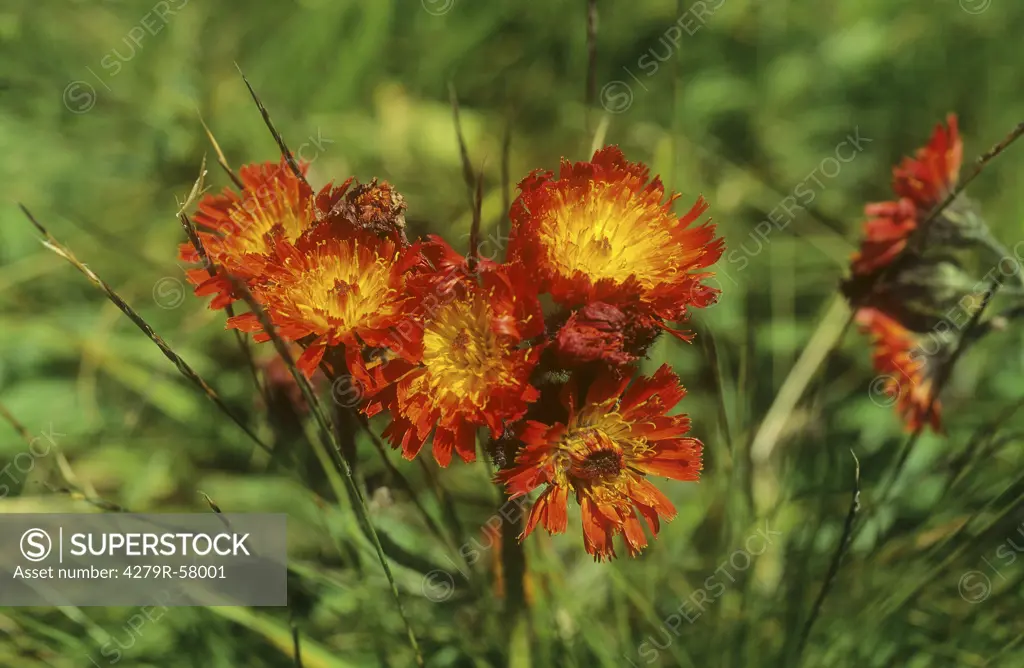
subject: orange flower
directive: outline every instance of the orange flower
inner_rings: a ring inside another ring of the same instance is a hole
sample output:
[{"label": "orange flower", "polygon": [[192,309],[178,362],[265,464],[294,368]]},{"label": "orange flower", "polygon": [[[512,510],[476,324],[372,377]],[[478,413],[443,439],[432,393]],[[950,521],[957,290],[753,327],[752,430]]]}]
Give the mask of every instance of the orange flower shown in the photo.
[{"label": "orange flower", "polygon": [[880,387],[872,387],[872,392],[877,392],[888,401],[894,402],[907,430],[913,432],[918,430],[927,423],[935,431],[941,431],[940,413],[941,407],[937,397],[932,396],[935,391],[934,377],[940,357],[926,354],[923,348],[921,337],[906,329],[894,319],[874,308],[862,308],[857,311],[856,319],[863,332],[871,335],[874,343],[873,363],[875,370],[881,375],[875,380],[883,382]]},{"label": "orange flower", "polygon": [[[207,254],[217,269],[218,275],[212,278],[205,267],[188,271],[189,281],[196,285],[197,296],[216,295],[209,307],[214,309],[221,308],[235,300],[230,283],[225,274],[234,274],[254,256],[264,256],[272,250],[272,236],[280,235],[289,241],[294,241],[313,224],[316,217],[313,194],[310,188],[297,178],[283,159],[280,164],[269,162],[242,166],[239,175],[245,188],[241,195],[226,187],[221,195],[207,195],[200,201],[194,220],[199,238]],[[191,263],[201,263],[201,258],[191,244],[186,242],[179,246],[180,260]],[[299,166],[304,173],[308,166],[304,163]]]},{"label": "orange flower", "polygon": [[619,378],[611,371],[603,370],[591,384],[583,407],[576,406],[573,386],[566,386],[562,399],[568,411],[567,423],[550,425],[526,420],[518,434],[524,445],[513,467],[498,474],[498,479],[506,484],[511,498],[518,498],[543,485],[547,485],[533,506],[521,539],[530,534],[539,522],[552,534],[564,532],[567,525],[567,500],[571,491],[581,506],[585,549],[598,560],[615,557],[613,537],[622,532],[629,555],[636,556],[648,543],[635,511],[639,511],[653,534],[657,535],[661,518],[672,519],[676,513],[674,506],[646,477],[651,474],[683,481],[697,481],[701,467],[702,444],[699,440],[686,437],[691,423],[686,415],[666,416],[686,393],[668,365],[663,366],[650,378],[640,377],[627,387],[629,377]]},{"label": "orange flower", "polygon": [[927,214],[946,197],[957,182],[962,159],[962,142],[959,134],[956,114],[949,114],[947,118],[948,129],[938,123],[927,146],[918,150],[916,158],[904,158],[903,162],[893,170],[893,189],[900,200],[869,204],[864,208],[868,219],[864,225],[864,238],[859,251],[854,254],[852,261],[853,275],[867,275],[890,264],[904,249],[911,234]]},{"label": "orange flower", "polygon": [[[342,221],[405,246],[405,200],[390,184],[374,180],[367,184],[360,184],[352,177],[336,187],[330,182],[316,194],[283,161],[279,164],[269,162],[244,166],[239,170],[244,189],[241,195],[226,187],[222,195],[208,195],[201,200],[194,218],[199,238],[216,269],[216,275],[211,276],[205,267],[188,271],[189,281],[197,286],[195,291],[198,296],[215,295],[209,308],[222,308],[236,299],[230,277],[248,276],[251,287],[262,278],[253,268],[261,266],[264,259],[273,255],[278,238],[294,244],[303,234],[318,224]],[[180,259],[192,263],[201,263],[200,256],[190,243],[183,243],[179,250]],[[300,170],[304,175],[309,164],[300,162]]]},{"label": "orange flower", "polygon": [[[345,220],[336,219],[316,225],[294,243],[281,236],[274,237],[273,256],[251,258],[239,275],[251,282],[253,297],[263,305],[282,340],[298,341],[311,337],[297,365],[308,376],[312,375],[328,347],[343,346],[350,362],[357,363],[362,345],[388,347],[400,353],[405,350],[396,328],[407,319],[412,306],[406,283],[422,260],[419,245],[404,248],[393,238],[381,238],[368,228],[358,227]],[[228,327],[248,332],[258,332],[254,338],[258,341],[270,340],[254,313],[249,313],[228,319]]]},{"label": "orange flower", "polygon": [[595,301],[630,310],[641,325],[663,328],[684,339],[690,336],[667,328],[664,322],[683,320],[688,307],[705,307],[715,302],[719,291],[701,282],[714,274],[705,270],[719,259],[724,249],[724,240],[715,238],[715,226],[708,224],[690,227],[709,208],[702,196],[681,219],[671,211],[678,194],[672,194],[665,201],[665,189],[658,177],[649,182],[649,169],[642,164],[628,162],[616,146],[598,150],[590,162],[571,163],[563,159],[557,180],[551,172],[537,170],[519,183],[520,194],[509,212],[514,225],[510,236],[509,257],[524,263],[538,277],[541,292],[549,291],[558,303],[573,310]]},{"label": "orange flower", "polygon": [[496,438],[503,433],[503,422],[520,419],[539,394],[528,382],[542,348],[526,346],[528,340],[541,334],[544,326],[536,296],[520,267],[496,266],[480,272],[482,283],[458,270],[464,263],[451,261],[456,255],[445,243],[436,240],[426,254],[444,257],[438,272],[421,285],[415,297],[421,324],[414,332],[404,331],[411,354],[407,360],[398,359],[368,370],[373,376],[362,380],[373,396],[363,410],[371,416],[389,408],[393,422],[383,432],[395,447],[401,447],[404,458],[413,459],[433,431],[433,455],[441,467],[450,464],[453,448],[465,462],[475,461],[476,429],[486,425]]}]

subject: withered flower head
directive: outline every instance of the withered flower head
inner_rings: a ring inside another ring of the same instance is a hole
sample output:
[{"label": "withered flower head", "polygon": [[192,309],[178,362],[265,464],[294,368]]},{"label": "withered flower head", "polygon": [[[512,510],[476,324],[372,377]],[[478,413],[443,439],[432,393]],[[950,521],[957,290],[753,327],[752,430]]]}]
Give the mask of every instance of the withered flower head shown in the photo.
[{"label": "withered flower head", "polygon": [[319,208],[326,212],[327,217],[338,217],[346,220],[358,227],[365,228],[382,237],[396,236],[406,243],[406,228],[405,211],[407,207],[404,197],[392,186],[386,182],[379,182],[375,178],[365,185],[357,183],[349,189],[352,179],[320,199],[318,203]]},{"label": "withered flower head", "polygon": [[658,326],[645,325],[642,318],[637,318],[630,308],[621,309],[616,306],[599,302],[593,302],[571,313],[555,334],[554,350],[558,360],[563,366],[569,367],[599,361],[615,366],[633,363],[643,356],[661,330]]}]

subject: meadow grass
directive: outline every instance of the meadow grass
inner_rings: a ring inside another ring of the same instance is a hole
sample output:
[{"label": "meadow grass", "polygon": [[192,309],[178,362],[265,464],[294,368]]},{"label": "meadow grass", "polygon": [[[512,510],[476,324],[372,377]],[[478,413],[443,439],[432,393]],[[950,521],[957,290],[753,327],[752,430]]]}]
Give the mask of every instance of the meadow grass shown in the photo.
[{"label": "meadow grass", "polygon": [[[0,405],[15,428],[0,427],[1,512],[287,512],[290,520],[289,608],[173,608],[139,626],[136,608],[7,608],[0,611],[0,667],[123,665],[167,668],[412,666],[420,654],[426,666],[1001,666],[1021,663],[1022,505],[1022,337],[1015,320],[989,321],[1016,304],[1012,291],[996,291],[983,314],[992,331],[960,353],[942,389],[945,434],[906,435],[885,396],[876,391],[868,341],[852,325],[838,289],[858,240],[865,202],[888,199],[892,165],[919,147],[948,112],[959,113],[967,163],[1002,141],[1024,116],[1017,69],[1024,7],[1001,0],[784,2],[655,0],[631,3],[584,2],[534,3],[394,0],[278,3],[64,3],[17,0],[0,10],[0,167]],[[642,557],[597,564],[584,552],[576,513],[564,536],[532,535],[521,551],[494,542],[486,527],[512,526],[521,511],[492,484],[490,466],[407,462],[377,439],[384,423],[345,416],[330,385],[317,386],[323,420],[284,425],[267,410],[251,370],[274,355],[274,343],[240,346],[217,313],[191,295],[175,252],[184,235],[177,216],[206,157],[208,187],[231,185],[228,175],[211,167],[276,159],[281,153],[235,66],[243,69],[289,151],[310,162],[309,182],[378,177],[396,185],[408,200],[409,237],[440,232],[460,250],[500,259],[507,243],[510,186],[535,168],[556,169],[560,158],[587,159],[594,144],[616,143],[688,200],[703,192],[728,249],[716,268],[721,302],[693,316],[694,344],[659,339],[642,370],[670,362],[689,391],[682,404],[707,450],[700,484],[658,483],[680,510]],[[1024,241],[1023,146],[1015,145],[987,165],[966,190],[1006,249]],[[45,249],[18,202],[56,239]],[[1002,258],[977,259],[973,273],[980,281]],[[51,251],[55,240],[79,261],[79,272]],[[28,444],[40,434],[51,434],[44,456]],[[174,357],[138,331],[140,320]]]}]

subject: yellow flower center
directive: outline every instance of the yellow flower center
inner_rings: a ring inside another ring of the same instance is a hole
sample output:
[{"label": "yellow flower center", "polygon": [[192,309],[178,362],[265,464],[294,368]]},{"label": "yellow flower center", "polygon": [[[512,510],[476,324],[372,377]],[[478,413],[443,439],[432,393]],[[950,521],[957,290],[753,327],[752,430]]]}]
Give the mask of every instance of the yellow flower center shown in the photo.
[{"label": "yellow flower center", "polygon": [[393,258],[360,251],[358,241],[341,244],[340,252],[321,252],[317,262],[303,274],[303,279],[290,284],[285,299],[296,306],[303,318],[321,329],[331,328],[350,331],[366,323],[369,318],[387,309],[388,303],[395,300],[394,290],[389,286]]},{"label": "yellow flower center", "polygon": [[248,253],[263,254],[269,251],[266,240],[266,234],[279,224],[289,242],[295,241],[309,226],[311,219],[310,212],[304,208],[300,208],[300,204],[279,180],[273,183],[274,191],[261,190],[252,195],[247,193],[239,204],[232,208],[229,213],[231,224],[224,226],[221,231],[225,234],[226,242],[242,254]]},{"label": "yellow flower center", "polygon": [[622,186],[594,182],[589,193],[582,197],[556,194],[560,200],[547,224],[541,227],[541,236],[549,261],[558,267],[559,274],[571,276],[579,270],[595,281],[609,279],[620,283],[634,275],[645,289],[673,280],[681,263],[678,246],[671,238],[668,230],[678,222],[658,207],[641,201],[627,191],[613,190]]},{"label": "yellow flower center", "polygon": [[459,299],[441,307],[431,318],[424,331],[423,344],[423,362],[427,372],[416,379],[417,389],[434,397],[440,404],[449,401],[467,401],[480,408],[484,407],[493,389],[518,384],[506,357],[510,351],[509,345],[502,342],[492,328],[490,307],[483,297],[475,295],[467,300]]}]

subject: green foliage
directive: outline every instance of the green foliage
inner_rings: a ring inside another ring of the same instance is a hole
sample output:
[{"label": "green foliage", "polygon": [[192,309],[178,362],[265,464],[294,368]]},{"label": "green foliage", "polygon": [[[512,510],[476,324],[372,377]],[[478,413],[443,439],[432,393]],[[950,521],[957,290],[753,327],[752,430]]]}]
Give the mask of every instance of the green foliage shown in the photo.
[{"label": "green foliage", "polygon": [[[659,483],[680,511],[642,558],[595,565],[582,550],[578,518],[563,537],[532,536],[525,544],[532,602],[526,622],[509,619],[495,593],[494,561],[501,552],[482,531],[502,504],[485,463],[442,470],[380,455],[365,434],[357,433],[357,476],[370,491],[370,511],[428,666],[977,666],[1020,665],[1022,592],[1021,535],[1022,336],[1013,322],[965,352],[943,396],[947,434],[922,436],[891,487],[886,487],[906,439],[892,410],[871,388],[868,340],[852,329],[811,378],[802,401],[782,414],[771,458],[753,457],[751,444],[799,358],[812,347],[858,239],[864,202],[889,199],[890,166],[922,145],[947,112],[959,113],[968,164],[1023,120],[1019,70],[1024,5],[1006,0],[759,2],[740,0],[598,2],[597,104],[587,108],[586,3],[355,0],[69,3],[12,0],[0,8],[0,399],[34,436],[51,428],[61,436],[0,502],[2,512],[98,511],[80,498],[52,491],[63,486],[142,512],[205,512],[204,491],[226,512],[289,512],[291,609],[177,608],[134,632],[127,624],[135,609],[0,609],[0,667],[110,665],[99,651],[112,639],[124,647],[124,666],[292,667],[290,620],[301,630],[305,667],[412,666],[414,660],[384,574],[347,498],[335,499],[302,434],[293,438],[303,478],[261,453],[77,272],[44,248],[14,202],[24,202],[53,233],[117,291],[266,439],[275,439],[241,353],[220,314],[189,294],[175,252],[183,238],[175,214],[206,156],[214,189],[227,184],[199,122],[202,114],[233,166],[278,156],[234,65],[243,68],[293,150],[312,162],[310,181],[385,178],[405,195],[412,234],[440,233],[466,251],[471,220],[446,85],[455,84],[470,157],[484,172],[484,254],[504,244],[500,156],[505,120],[512,121],[511,178],[586,157],[599,123],[631,159],[646,161],[685,202],[703,192],[729,248],[718,268],[722,300],[693,318],[694,345],[659,340],[644,369],[671,362],[690,392],[683,404],[707,450],[701,484]],[[996,238],[1011,251],[1022,239],[1024,146],[1014,146],[968,189]],[[854,484],[852,449],[861,460],[861,508],[852,542],[798,660],[801,635],[841,538]],[[3,426],[0,465],[10,464],[27,446]],[[834,175],[831,161],[844,140],[860,146]],[[801,184],[815,194],[806,208],[791,205]],[[972,268],[976,282],[995,264]]]}]

